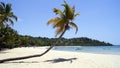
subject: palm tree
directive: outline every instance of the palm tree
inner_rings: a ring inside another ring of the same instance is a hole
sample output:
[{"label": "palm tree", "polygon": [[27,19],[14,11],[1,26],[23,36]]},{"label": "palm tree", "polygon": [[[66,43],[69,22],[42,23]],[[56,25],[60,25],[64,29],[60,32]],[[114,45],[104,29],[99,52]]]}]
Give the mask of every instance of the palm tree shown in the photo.
[{"label": "palm tree", "polygon": [[30,58],[34,57],[38,57],[42,56],[48,52],[59,42],[61,38],[64,34],[65,32],[71,28],[71,26],[76,28],[76,34],[78,30],[78,29],[77,25],[74,23],[73,22],[74,18],[78,15],[79,15],[79,13],[75,14],[75,7],[73,7],[71,8],[64,0],[64,4],[61,5],[64,6],[64,11],[62,11],[56,8],[54,8],[54,12],[60,16],[49,20],[47,24],[50,25],[48,24],[53,24],[53,28],[57,28],[56,32],[56,36],[60,35],[56,42],[51,45],[46,51],[41,54],[27,56],[14,58],[11,58],[0,60],[0,64],[1,63],[8,61],[18,60]]},{"label": "palm tree", "polygon": [[6,4],[2,2],[0,2],[0,28],[4,26],[8,25],[8,22],[13,25],[14,24],[13,19],[17,21],[17,16],[13,14],[15,13],[12,12],[11,4],[7,3],[9,4]]},{"label": "palm tree", "polygon": [[60,40],[61,38],[67,30],[68,30],[72,27],[76,28],[76,32],[74,33],[77,33],[78,29],[77,25],[72,21],[76,18],[75,17],[79,15],[79,13],[76,13],[75,15],[75,7],[73,7],[75,6],[71,7],[66,3],[66,1],[63,2],[65,3],[61,5],[64,6],[64,11],[59,10],[61,9],[54,8],[54,14],[55,12],[58,16],[59,14],[59,17],[53,18],[49,20],[47,24],[50,25],[48,24],[53,24],[53,28],[57,28],[56,33],[56,38],[59,34],[59,37],[56,42],[51,45],[43,54],[47,53],[47,52],[53,48]]}]

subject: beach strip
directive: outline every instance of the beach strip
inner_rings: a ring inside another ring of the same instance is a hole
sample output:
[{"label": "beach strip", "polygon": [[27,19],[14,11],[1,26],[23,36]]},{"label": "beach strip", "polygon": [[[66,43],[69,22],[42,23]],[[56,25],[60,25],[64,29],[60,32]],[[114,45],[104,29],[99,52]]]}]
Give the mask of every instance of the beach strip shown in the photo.
[{"label": "beach strip", "polygon": [[[0,68],[120,68],[120,55],[116,55],[104,54],[94,54],[90,53],[76,52],[59,51],[52,50],[45,55],[41,57],[37,57],[28,59],[13,61],[11,61],[0,64]],[[23,47],[19,48],[15,48],[10,50],[7,50],[0,52],[0,61],[1,59],[10,58],[24,56],[32,55],[37,54],[39,54],[45,51],[47,47]]]}]

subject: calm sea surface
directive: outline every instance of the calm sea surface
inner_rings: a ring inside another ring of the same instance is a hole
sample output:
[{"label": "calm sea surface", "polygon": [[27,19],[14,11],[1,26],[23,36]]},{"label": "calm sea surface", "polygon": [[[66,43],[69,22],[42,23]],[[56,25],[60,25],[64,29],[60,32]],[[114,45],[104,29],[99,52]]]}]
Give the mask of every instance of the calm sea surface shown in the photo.
[{"label": "calm sea surface", "polygon": [[54,50],[65,51],[80,52],[92,53],[103,54],[107,54],[120,55],[120,45],[116,45],[114,46],[56,46],[52,49]]}]

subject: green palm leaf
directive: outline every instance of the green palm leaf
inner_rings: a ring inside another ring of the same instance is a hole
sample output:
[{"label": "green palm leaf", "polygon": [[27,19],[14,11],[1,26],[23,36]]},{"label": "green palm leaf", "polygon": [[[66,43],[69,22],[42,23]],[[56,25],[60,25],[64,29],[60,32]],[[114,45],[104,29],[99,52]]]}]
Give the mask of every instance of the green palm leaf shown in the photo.
[{"label": "green palm leaf", "polygon": [[64,11],[67,19],[73,20],[74,12],[74,8],[71,8],[65,1],[63,2],[66,3],[61,5],[64,6],[65,10]]},{"label": "green palm leaf", "polygon": [[75,28],[76,28],[76,32],[74,33],[77,33],[78,29],[77,25],[75,23],[71,22],[70,21],[70,25]]}]

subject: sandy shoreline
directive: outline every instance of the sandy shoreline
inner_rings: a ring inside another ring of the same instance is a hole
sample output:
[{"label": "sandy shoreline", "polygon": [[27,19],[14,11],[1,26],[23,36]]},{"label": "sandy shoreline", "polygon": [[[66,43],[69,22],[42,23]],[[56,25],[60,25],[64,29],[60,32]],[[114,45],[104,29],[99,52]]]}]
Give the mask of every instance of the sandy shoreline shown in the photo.
[{"label": "sandy shoreline", "polygon": [[[85,53],[79,52],[80,53],[74,52],[58,51],[51,50],[50,52],[45,55],[41,57],[33,58],[22,60],[16,61],[12,61],[0,64],[0,68],[120,68],[120,55],[114,55],[98,54]],[[36,54],[42,53],[46,48],[46,47],[24,47],[20,48],[17,48],[13,49],[0,52],[0,59],[3,59],[13,57],[11,58],[15,57],[24,56]]]}]

